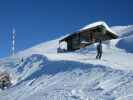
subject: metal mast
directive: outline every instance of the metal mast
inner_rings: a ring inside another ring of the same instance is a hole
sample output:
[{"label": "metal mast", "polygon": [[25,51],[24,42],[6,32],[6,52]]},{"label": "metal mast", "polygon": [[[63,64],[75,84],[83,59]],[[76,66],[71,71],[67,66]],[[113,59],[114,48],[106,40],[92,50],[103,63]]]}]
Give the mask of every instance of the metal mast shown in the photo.
[{"label": "metal mast", "polygon": [[12,30],[12,49],[11,47],[12,51],[12,56],[14,56],[15,52],[15,40],[16,36],[15,38],[16,33],[15,35],[16,32],[14,27]]}]

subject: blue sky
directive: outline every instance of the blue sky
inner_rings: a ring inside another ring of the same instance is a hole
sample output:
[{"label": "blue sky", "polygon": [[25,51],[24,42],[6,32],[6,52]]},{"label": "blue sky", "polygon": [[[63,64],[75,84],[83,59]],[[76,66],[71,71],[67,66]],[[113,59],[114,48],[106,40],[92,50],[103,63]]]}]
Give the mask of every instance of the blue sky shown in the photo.
[{"label": "blue sky", "polygon": [[16,39],[16,52],[23,50],[39,43],[53,39],[63,35],[74,31],[92,22],[101,20],[105,21],[110,25],[126,25],[133,24],[133,12],[132,14],[133,6],[133,0],[0,0],[0,57],[10,56],[11,40],[11,32],[13,27],[15,27],[17,36]]}]

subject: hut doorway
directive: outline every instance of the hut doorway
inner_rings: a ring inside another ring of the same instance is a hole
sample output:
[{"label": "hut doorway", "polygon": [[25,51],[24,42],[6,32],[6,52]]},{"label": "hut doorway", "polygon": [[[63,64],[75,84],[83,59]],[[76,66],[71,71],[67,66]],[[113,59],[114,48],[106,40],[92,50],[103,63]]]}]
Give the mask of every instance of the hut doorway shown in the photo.
[{"label": "hut doorway", "polygon": [[67,50],[68,43],[64,41],[63,42],[59,42],[59,46],[57,52],[61,52],[60,53],[62,52],[66,52]]}]

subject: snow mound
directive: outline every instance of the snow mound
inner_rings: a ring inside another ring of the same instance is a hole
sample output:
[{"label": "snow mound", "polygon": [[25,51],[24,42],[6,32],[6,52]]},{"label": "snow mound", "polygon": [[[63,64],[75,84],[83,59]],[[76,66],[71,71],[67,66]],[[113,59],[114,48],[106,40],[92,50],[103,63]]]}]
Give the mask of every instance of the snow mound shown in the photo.
[{"label": "snow mound", "polygon": [[121,38],[126,37],[132,35],[133,35],[133,25],[130,25],[126,26],[112,26],[111,29],[116,32],[119,36]]},{"label": "snow mound", "polygon": [[128,52],[133,53],[133,35],[120,39],[116,45],[117,47],[125,50]]},{"label": "snow mound", "polygon": [[[31,56],[26,58],[24,61],[25,62],[23,62],[19,65],[17,67],[16,73],[18,77],[18,81],[21,81],[26,79],[30,76],[32,76],[33,78],[33,75],[31,75],[39,70],[41,70],[45,65],[45,63],[46,65],[48,61],[47,57],[43,56],[45,55],[36,54],[32,54]],[[37,73],[34,77],[35,77],[36,76],[37,78]],[[39,72],[38,74],[40,74]]]}]

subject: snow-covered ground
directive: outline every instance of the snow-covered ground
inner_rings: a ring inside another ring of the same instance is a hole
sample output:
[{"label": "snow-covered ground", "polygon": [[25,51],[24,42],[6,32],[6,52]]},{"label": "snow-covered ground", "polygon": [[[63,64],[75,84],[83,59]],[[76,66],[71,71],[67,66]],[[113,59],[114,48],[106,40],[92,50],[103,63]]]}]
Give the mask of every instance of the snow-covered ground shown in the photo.
[{"label": "snow-covered ground", "polygon": [[[103,47],[103,55],[102,60],[95,60],[96,52],[96,44],[92,45],[74,52],[61,53],[57,53],[57,49],[59,45],[58,42],[62,37],[55,40],[52,40],[38,45],[18,53],[13,57],[8,57],[0,60],[0,70],[4,71],[8,71],[11,75],[13,84],[11,88],[0,91],[0,100],[132,100],[133,96],[133,61],[132,63],[133,57],[133,26],[132,25],[128,26],[114,26],[109,29],[115,32],[119,35],[119,38],[114,40],[104,42]],[[24,61],[22,63],[21,60],[23,57]],[[94,23],[91,25],[95,25]]]}]

